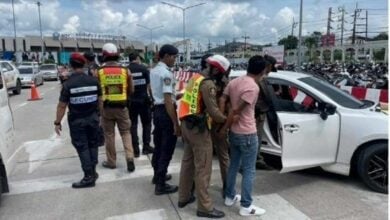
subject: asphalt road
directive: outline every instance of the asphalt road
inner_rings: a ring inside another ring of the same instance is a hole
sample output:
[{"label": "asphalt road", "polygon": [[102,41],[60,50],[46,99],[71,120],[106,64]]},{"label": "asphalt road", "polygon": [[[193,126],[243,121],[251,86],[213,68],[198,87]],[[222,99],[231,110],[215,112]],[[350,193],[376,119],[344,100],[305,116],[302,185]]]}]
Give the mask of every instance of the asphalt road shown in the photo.
[{"label": "asphalt road", "polygon": [[[15,146],[20,148],[17,157],[17,166],[10,175],[9,179],[11,192],[3,196],[0,211],[0,219],[108,219],[112,220],[121,219],[154,219],[196,219],[196,202],[183,209],[177,209],[177,194],[160,196],[153,195],[154,188],[151,183],[152,171],[149,157],[143,156],[136,160],[136,171],[130,174],[126,172],[122,143],[117,135],[118,165],[117,170],[107,170],[99,165],[98,170],[100,177],[95,188],[75,190],[71,188],[71,183],[78,180],[82,177],[79,160],[75,151],[70,142],[69,132],[66,120],[63,121],[63,132],[61,136],[54,135],[53,124],[60,87],[59,82],[46,82],[44,86],[38,87],[43,98],[41,101],[26,102],[30,90],[24,89],[20,95],[10,97],[14,116],[16,137]],[[254,192],[254,204],[266,209],[267,213],[261,217],[252,219],[288,220],[313,219],[357,219],[366,220],[387,219],[388,213],[388,196],[370,191],[358,179],[323,172],[319,169],[312,169],[293,173],[281,174],[276,170],[272,171],[257,171]],[[221,184],[218,164],[215,158],[213,165],[213,172],[210,191],[216,207],[224,210],[227,215],[225,219],[242,219],[238,214],[238,207],[226,208],[221,197]],[[169,171],[174,176],[170,183],[177,184],[182,152],[182,144],[179,140]],[[104,148],[100,148],[99,157],[100,162],[105,159]],[[240,184],[238,179],[238,190]]]}]

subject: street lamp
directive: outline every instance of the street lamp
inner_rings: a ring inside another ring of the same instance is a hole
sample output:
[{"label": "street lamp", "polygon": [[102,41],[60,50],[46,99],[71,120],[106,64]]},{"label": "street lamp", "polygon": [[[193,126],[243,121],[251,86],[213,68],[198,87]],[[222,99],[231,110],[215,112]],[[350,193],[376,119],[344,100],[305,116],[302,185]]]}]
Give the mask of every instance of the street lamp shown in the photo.
[{"label": "street lamp", "polygon": [[16,53],[17,50],[17,41],[16,36],[17,38],[16,31],[16,24],[15,17],[14,4],[14,0],[12,0],[12,6],[13,14],[13,18],[14,34],[14,39],[15,37],[14,45],[14,49]]},{"label": "street lamp", "polygon": [[151,28],[140,24],[137,24],[137,26],[145,29],[150,31],[150,43],[152,46],[153,38],[153,30],[165,27],[163,25],[154,27]]},{"label": "street lamp", "polygon": [[[183,7],[170,3],[166,2],[162,2],[160,3],[165,4],[178,9],[182,10],[183,16],[183,43],[184,53],[187,54],[187,46],[185,40],[185,11],[192,8],[206,4],[207,3],[201,3],[193,5],[187,7]],[[185,55],[183,61],[186,62],[186,57]]]},{"label": "street lamp", "polygon": [[303,0],[300,0],[300,14],[299,27],[299,31],[298,48],[298,58],[297,63],[298,69],[300,69],[301,57],[302,48],[301,50],[302,38],[302,20],[303,4]]},{"label": "street lamp", "polygon": [[44,54],[44,42],[43,38],[42,29],[41,17],[40,6],[42,5],[39,1],[37,2],[39,17],[39,24],[40,28],[41,42],[41,54],[42,52],[40,59],[41,57],[41,63],[43,63],[44,59],[43,60]]}]

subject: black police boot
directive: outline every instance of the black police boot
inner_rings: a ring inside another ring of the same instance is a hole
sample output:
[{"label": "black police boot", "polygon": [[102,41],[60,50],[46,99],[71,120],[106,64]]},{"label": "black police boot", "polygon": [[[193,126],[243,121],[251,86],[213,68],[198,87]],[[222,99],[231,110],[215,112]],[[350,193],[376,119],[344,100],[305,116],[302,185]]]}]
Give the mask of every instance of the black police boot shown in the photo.
[{"label": "black police boot", "polygon": [[99,175],[96,171],[96,164],[93,168],[93,172],[92,172],[95,179],[95,182],[99,177]]},{"label": "black police boot", "polygon": [[256,164],[256,169],[259,170],[273,170],[273,168],[268,165],[263,161],[257,161]]},{"label": "black police boot", "polygon": [[133,160],[129,160],[128,162],[127,160],[127,168],[128,172],[133,172],[135,169],[134,161]]},{"label": "black police boot", "polygon": [[225,216],[224,212],[218,210],[214,208],[212,211],[207,212],[197,211],[197,215],[198,217],[215,218],[223,218]]},{"label": "black police boot", "polygon": [[189,200],[188,198],[188,200],[184,202],[180,202],[179,200],[178,205],[179,208],[183,208],[187,205],[193,203],[196,199],[197,198],[193,195],[192,194]]},{"label": "black police boot", "polygon": [[166,184],[166,183],[164,184],[156,184],[155,189],[155,195],[161,195],[174,193],[178,191],[178,186]]},{"label": "black police boot", "polygon": [[[172,178],[171,174],[166,174],[165,179],[165,181],[168,181],[172,179]],[[152,183],[152,184],[156,184],[156,182],[157,180],[155,176],[153,176]]]},{"label": "black police boot", "polygon": [[142,154],[146,155],[149,154],[153,154],[154,152],[154,148],[148,145],[144,145],[142,150]]},{"label": "black police boot", "polygon": [[95,185],[95,178],[94,174],[91,169],[91,171],[89,171],[85,172],[84,178],[81,181],[73,183],[72,186],[72,188],[81,188],[94,187]]}]

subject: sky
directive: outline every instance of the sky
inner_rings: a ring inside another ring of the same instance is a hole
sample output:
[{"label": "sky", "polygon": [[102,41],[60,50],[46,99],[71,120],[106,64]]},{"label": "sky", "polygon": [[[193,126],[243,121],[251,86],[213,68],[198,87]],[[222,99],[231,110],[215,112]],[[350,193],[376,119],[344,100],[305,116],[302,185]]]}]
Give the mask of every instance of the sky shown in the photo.
[{"label": "sky", "polygon": [[[41,8],[42,28],[44,35],[51,36],[54,32],[67,33],[77,33],[84,32],[105,34],[122,35],[129,39],[142,41],[146,43],[150,43],[150,32],[136,25],[138,24],[149,27],[164,26],[153,31],[153,41],[160,43],[170,43],[181,40],[183,36],[183,14],[181,10],[164,4],[157,0],[41,0]],[[192,45],[200,46],[205,49],[209,39],[213,47],[218,44],[223,45],[225,41],[244,41],[243,35],[249,36],[248,42],[255,44],[277,43],[280,39],[291,34],[293,21],[299,21],[299,0],[165,0],[166,2],[185,7],[201,3],[206,4],[186,10],[186,36],[191,38]],[[368,28],[369,36],[377,35],[381,31],[388,31],[388,0],[303,0],[303,15],[302,34],[306,35],[315,31],[326,32],[328,14],[328,10],[331,6],[333,12],[331,26],[336,35],[340,35],[341,14],[338,10],[345,6],[345,38],[352,35],[353,14],[357,3],[359,8],[368,10]],[[34,35],[39,35],[38,7],[35,0],[13,0],[14,2],[17,36]],[[14,36],[12,5],[12,0],[0,0],[0,36]],[[358,20],[358,24],[364,24],[365,12],[363,9]],[[358,31],[365,31],[365,26],[359,26]],[[298,35],[298,25],[294,30],[294,35]]]}]

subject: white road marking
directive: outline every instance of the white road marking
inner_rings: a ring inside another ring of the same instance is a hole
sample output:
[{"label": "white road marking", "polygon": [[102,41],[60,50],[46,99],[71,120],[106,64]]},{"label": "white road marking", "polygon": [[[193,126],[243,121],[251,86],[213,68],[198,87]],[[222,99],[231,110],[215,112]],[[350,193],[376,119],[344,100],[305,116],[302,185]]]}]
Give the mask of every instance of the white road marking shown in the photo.
[{"label": "white road marking", "polygon": [[24,106],[28,104],[29,103],[26,102],[22,103],[17,106],[13,109],[15,111]]},{"label": "white road marking", "polygon": [[260,217],[263,220],[274,220],[278,219],[282,220],[286,219],[301,220],[306,220],[311,219],[279,195],[275,193],[271,194],[257,196],[253,196],[253,204],[262,208],[266,210],[266,213]]},{"label": "white road marking", "polygon": [[[10,182],[10,191],[9,195],[37,192],[64,188],[69,188],[72,182],[79,180],[82,175],[81,173],[76,173],[73,175],[65,175],[42,178],[36,179],[26,180],[20,181]],[[118,169],[114,170],[98,167],[99,178],[96,184],[102,183],[111,182],[144,177],[152,177],[154,173],[152,168],[150,164],[146,165],[136,166],[136,170],[132,173],[128,173],[127,170]],[[180,169],[181,163],[177,162],[175,163],[171,163],[169,167],[169,173],[179,173]]]},{"label": "white road marking", "polygon": [[147,220],[151,219],[156,220],[164,220],[168,219],[167,215],[164,209],[157,209],[153,210],[149,210],[135,213],[117,216],[109,217],[104,220],[137,220],[142,219]]},{"label": "white road marking", "polygon": [[33,141],[25,142],[22,147],[25,148],[26,151],[29,155],[28,161],[36,161],[34,162],[29,162],[29,168],[28,172],[31,173],[40,166],[47,157],[55,148],[64,144],[64,139],[59,138],[55,132],[49,139],[37,140]]}]

